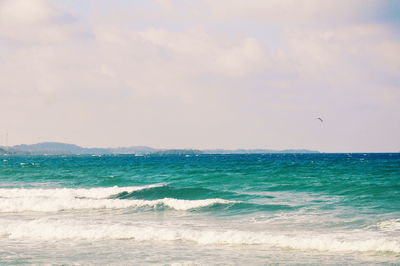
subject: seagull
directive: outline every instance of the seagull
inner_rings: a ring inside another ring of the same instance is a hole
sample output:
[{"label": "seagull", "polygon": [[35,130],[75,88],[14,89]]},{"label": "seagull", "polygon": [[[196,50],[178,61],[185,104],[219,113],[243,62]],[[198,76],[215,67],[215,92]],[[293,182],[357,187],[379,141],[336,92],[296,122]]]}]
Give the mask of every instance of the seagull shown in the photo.
[{"label": "seagull", "polygon": [[323,123],[323,119],[319,117],[315,119],[321,120],[319,121],[322,123]]}]

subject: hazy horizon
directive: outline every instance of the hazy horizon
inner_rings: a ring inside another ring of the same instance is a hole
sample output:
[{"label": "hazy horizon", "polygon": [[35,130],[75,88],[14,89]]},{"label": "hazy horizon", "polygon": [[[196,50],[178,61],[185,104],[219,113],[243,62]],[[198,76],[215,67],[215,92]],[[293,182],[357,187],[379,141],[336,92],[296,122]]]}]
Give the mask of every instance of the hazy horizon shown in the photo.
[{"label": "hazy horizon", "polygon": [[323,153],[399,153],[400,151],[378,151],[372,152],[358,151],[348,152],[344,151],[334,152],[328,152],[319,150],[309,149],[306,147],[293,148],[273,149],[266,147],[253,147],[249,148],[243,147],[229,148],[229,149],[217,147],[204,148],[182,147],[177,148],[175,147],[159,147],[148,145],[137,145],[115,146],[88,146],[83,144],[69,143],[64,142],[60,141],[41,141],[43,142],[29,143],[23,143],[17,144],[10,146],[4,146],[0,145],[0,148],[9,148],[20,145],[31,145],[49,143],[65,144],[70,145],[74,145],[78,146],[82,148],[97,149],[95,148],[104,149],[108,149],[129,148],[142,147],[149,148],[157,150],[175,150],[173,149],[182,150],[198,150],[202,151],[207,150],[222,150],[226,151],[249,150],[261,150],[282,151],[286,151],[284,150],[293,151],[301,150],[308,151],[313,151]]},{"label": "hazy horizon", "polygon": [[0,91],[1,133],[0,147],[8,141],[8,146],[46,142],[59,142],[75,144],[84,147],[113,147],[146,146],[164,149],[304,149],[325,152],[400,152],[400,62],[400,2],[392,0],[351,0],[347,1],[291,0],[222,0],[218,1],[202,0],[187,1],[165,0],[133,1],[79,0],[0,0]]}]

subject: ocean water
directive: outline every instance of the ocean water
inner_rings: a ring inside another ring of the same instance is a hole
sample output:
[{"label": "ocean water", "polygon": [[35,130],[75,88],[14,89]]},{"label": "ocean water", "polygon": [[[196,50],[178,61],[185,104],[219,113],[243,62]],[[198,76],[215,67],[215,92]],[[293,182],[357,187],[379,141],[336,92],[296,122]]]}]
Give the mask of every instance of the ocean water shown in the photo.
[{"label": "ocean water", "polygon": [[131,155],[103,156],[0,156],[0,265],[44,264],[71,265],[265,265],[273,264],[294,265],[400,265],[400,154],[249,154],[245,155],[185,155],[135,156]]}]

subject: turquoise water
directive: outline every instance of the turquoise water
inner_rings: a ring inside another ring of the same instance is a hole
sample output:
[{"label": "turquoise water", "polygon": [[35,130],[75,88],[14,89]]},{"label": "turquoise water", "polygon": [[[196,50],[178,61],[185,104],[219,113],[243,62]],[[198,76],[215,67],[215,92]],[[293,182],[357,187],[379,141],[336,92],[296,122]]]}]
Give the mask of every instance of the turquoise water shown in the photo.
[{"label": "turquoise water", "polygon": [[330,265],[355,264],[400,264],[400,154],[248,154],[244,155],[181,155],[147,156],[119,155],[115,156],[0,156],[0,264],[64,264],[87,265],[99,264],[164,265],[263,265],[272,263]]}]

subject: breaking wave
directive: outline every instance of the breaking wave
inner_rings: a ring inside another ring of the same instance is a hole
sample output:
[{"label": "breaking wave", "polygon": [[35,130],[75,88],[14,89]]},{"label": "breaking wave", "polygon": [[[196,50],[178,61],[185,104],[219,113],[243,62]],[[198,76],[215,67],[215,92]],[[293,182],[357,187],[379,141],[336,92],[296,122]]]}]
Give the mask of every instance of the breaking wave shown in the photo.
[{"label": "breaking wave", "polygon": [[71,220],[57,221],[38,219],[39,220],[3,223],[0,229],[0,235],[12,239],[21,239],[62,240],[66,239],[83,240],[124,239],[131,239],[137,241],[188,241],[200,244],[223,244],[246,245],[263,245],[271,247],[339,252],[389,252],[400,253],[400,242],[396,240],[390,240],[379,237],[369,238],[357,236],[357,240],[351,239],[348,235],[330,234],[323,235],[300,233],[293,235],[276,234],[261,232],[250,232],[234,230],[201,230],[178,228],[146,226],[141,226],[126,224],[85,224],[81,222]]},{"label": "breaking wave", "polygon": [[160,208],[165,207],[177,210],[187,210],[210,206],[216,204],[227,204],[235,202],[217,198],[213,199],[193,200],[186,200],[170,198],[166,198],[154,200],[143,200],[131,199],[127,200],[115,198],[109,198],[122,193],[130,193],[137,191],[164,186],[161,184],[152,185],[135,187],[118,187],[96,188],[85,189],[81,188],[75,189],[70,188],[48,189],[21,189],[17,188],[7,189],[0,189],[0,212],[25,212],[29,211],[42,212],[55,212],[69,210],[98,209],[111,209],[134,208],[148,207],[155,208]]},{"label": "breaking wave", "polygon": [[110,187],[101,187],[85,189],[86,188],[65,188],[43,189],[36,189],[14,188],[0,188],[0,198],[9,198],[32,197],[37,197],[60,198],[84,198],[99,199],[106,198],[119,193],[125,192],[129,193],[140,190],[158,187],[165,186],[162,184],[152,184],[154,185],[140,186],[120,187],[116,186]]}]

